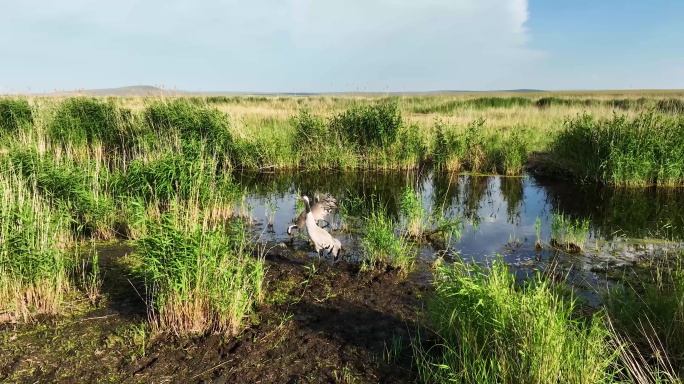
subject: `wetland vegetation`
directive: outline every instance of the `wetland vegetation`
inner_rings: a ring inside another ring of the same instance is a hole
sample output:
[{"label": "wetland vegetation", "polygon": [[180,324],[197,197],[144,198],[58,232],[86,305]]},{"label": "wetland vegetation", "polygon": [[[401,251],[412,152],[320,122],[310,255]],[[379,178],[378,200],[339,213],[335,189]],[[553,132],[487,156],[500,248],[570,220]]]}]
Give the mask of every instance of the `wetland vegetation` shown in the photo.
[{"label": "wetland vegetation", "polygon": [[[0,380],[7,382],[63,381],[154,382],[166,381],[241,382],[522,382],[527,383],[680,382],[684,374],[683,246],[684,232],[684,94],[672,92],[495,95],[243,97],[0,97]],[[343,242],[342,263],[316,258],[303,232],[291,240],[284,232],[302,209],[295,197],[321,191],[335,196],[340,204],[327,229]]]}]

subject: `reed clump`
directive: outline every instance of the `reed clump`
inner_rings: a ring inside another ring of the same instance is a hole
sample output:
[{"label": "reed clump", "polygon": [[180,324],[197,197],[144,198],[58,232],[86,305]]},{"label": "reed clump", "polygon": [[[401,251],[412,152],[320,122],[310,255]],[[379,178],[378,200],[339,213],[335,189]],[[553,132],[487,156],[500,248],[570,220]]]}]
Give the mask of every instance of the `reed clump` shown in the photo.
[{"label": "reed clump", "polygon": [[613,118],[600,120],[586,114],[567,120],[565,129],[561,131],[552,144],[551,153],[561,171],[583,180],[605,182],[621,186],[672,185],[680,185],[684,183],[684,119],[680,116],[666,116],[648,112],[633,118],[617,114]]},{"label": "reed clump", "polygon": [[533,104],[532,99],[523,97],[480,97],[478,98],[459,100],[448,100],[439,104],[419,105],[413,108],[413,112],[423,114],[441,113],[442,114],[453,114],[460,110],[467,109],[474,109],[481,110],[495,108],[505,108],[528,107]]},{"label": "reed clump", "polygon": [[457,382],[462,383],[607,383],[613,382],[617,352],[605,342],[609,334],[602,315],[598,313],[586,319],[576,317],[577,301],[560,294],[548,281],[539,275],[520,286],[503,261],[499,257],[487,271],[475,264],[459,262],[451,266],[438,267],[435,283],[435,297],[428,303],[427,316],[430,327],[436,334],[437,345],[431,350],[414,347],[420,381],[427,383]]},{"label": "reed clump", "polygon": [[0,174],[0,244],[0,322],[30,321],[40,314],[54,315],[62,312],[66,298],[76,289],[70,278],[73,268],[74,255],[67,248],[72,240],[69,234],[68,218],[57,213],[39,193],[35,184],[30,183],[15,172],[5,171]]},{"label": "reed clump", "polygon": [[229,129],[230,123],[226,114],[205,104],[198,105],[181,98],[165,102],[156,100],[144,110],[143,115],[148,128],[158,136],[167,137],[175,134],[184,141],[205,142],[209,149],[218,153],[230,153],[232,139]]},{"label": "reed clump", "polygon": [[247,317],[263,298],[262,286],[265,270],[263,259],[252,255],[252,245],[244,224],[239,219],[223,223],[210,220],[194,204],[174,205],[158,218],[145,218],[145,234],[136,241],[137,253],[142,265],[140,273],[144,276],[151,296],[148,302],[148,313],[154,329],[158,332],[178,335],[220,333],[235,335],[244,329]]},{"label": "reed clump", "polygon": [[301,160],[300,165],[307,165],[322,168],[330,168],[336,165],[336,158],[343,146],[340,139],[337,135],[331,137],[331,131],[326,121],[323,117],[312,114],[308,109],[305,108],[300,110],[299,114],[291,118],[291,122],[294,127],[293,151],[299,154]]},{"label": "reed clump", "polygon": [[389,146],[397,141],[399,129],[402,125],[402,116],[396,99],[387,99],[372,105],[356,105],[332,118],[330,125],[330,130],[347,143],[351,145],[358,145],[361,149],[371,147]]},{"label": "reed clump", "polygon": [[561,248],[568,252],[578,252],[583,251],[589,231],[589,219],[573,219],[562,213],[552,213],[551,234],[551,238],[550,245],[556,247]]},{"label": "reed clump", "polygon": [[413,188],[407,187],[402,191],[399,203],[401,213],[405,223],[404,226],[409,234],[414,237],[421,237],[423,230],[423,220],[427,213],[422,204],[421,196]]},{"label": "reed clump", "polygon": [[103,239],[108,239],[112,237],[111,222],[114,212],[114,203],[110,196],[103,192],[104,186],[100,185],[100,178],[106,179],[106,175],[97,174],[106,171],[95,166],[74,163],[68,160],[57,160],[48,154],[40,155],[35,149],[15,148],[8,154],[9,168],[21,174],[26,180],[30,180],[40,194],[48,200],[55,209],[70,216],[69,222],[74,234]]},{"label": "reed clump", "polygon": [[667,99],[659,100],[656,104],[655,109],[660,112],[672,114],[680,114],[684,113],[684,100],[680,99],[671,98]]},{"label": "reed clump", "polygon": [[16,133],[21,127],[33,125],[33,115],[31,107],[26,99],[4,98],[0,98],[0,133]]},{"label": "reed clump", "polygon": [[137,159],[131,162],[125,170],[119,170],[113,175],[110,186],[115,196],[127,196],[141,199],[147,204],[157,201],[170,201],[175,199],[188,200],[192,199],[204,205],[211,200],[213,196],[235,196],[238,192],[229,172],[223,172],[220,163],[216,157],[211,157],[200,151],[198,155],[186,152],[178,153],[167,153],[155,159]]},{"label": "reed clump", "polygon": [[361,242],[364,255],[362,270],[369,270],[391,268],[397,269],[404,275],[408,274],[412,269],[415,264],[417,256],[417,252],[413,249],[405,236],[401,234],[396,234],[395,229],[398,224],[383,211],[378,209],[372,209],[370,213],[364,219],[364,231]]},{"label": "reed clump", "polygon": [[57,106],[54,117],[49,124],[48,129],[50,136],[54,141],[66,146],[73,146],[94,145],[97,141],[109,149],[122,149],[130,147],[133,143],[134,136],[132,118],[130,110],[118,108],[112,101],[95,98],[73,97],[63,101]]}]

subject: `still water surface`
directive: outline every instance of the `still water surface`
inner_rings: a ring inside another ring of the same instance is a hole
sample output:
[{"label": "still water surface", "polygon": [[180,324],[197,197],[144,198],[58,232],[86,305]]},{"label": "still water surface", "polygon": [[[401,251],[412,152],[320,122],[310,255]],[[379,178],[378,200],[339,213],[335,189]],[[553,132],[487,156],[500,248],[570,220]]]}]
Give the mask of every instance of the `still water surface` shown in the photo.
[{"label": "still water surface", "polygon": [[[411,187],[418,191],[428,215],[434,214],[463,219],[464,226],[461,238],[452,244],[453,249],[465,259],[482,262],[490,260],[500,254],[511,265],[538,265],[560,258],[575,269],[589,271],[603,265],[617,265],[634,260],[645,252],[656,252],[677,247],[684,236],[684,189],[625,189],[599,185],[545,180],[526,175],[522,177],[482,176],[436,173],[322,172],[238,173],[235,177],[247,191],[244,207],[260,225],[262,240],[280,242],[289,240],[286,230],[303,208],[295,201],[300,194],[312,196],[317,192],[328,193],[340,200],[379,201],[390,216],[401,220],[398,201],[404,188]],[[546,249],[540,252],[533,249],[536,240],[535,223],[538,217],[541,222],[541,241],[548,246],[551,234],[551,219],[553,213],[562,213],[576,219],[590,220],[590,230],[585,251],[580,254],[570,254]],[[338,232],[348,258],[360,257],[358,230],[355,235]],[[435,249],[429,246],[421,246],[420,256],[427,259],[435,258]],[[306,243],[301,235],[293,246],[307,251]],[[334,233],[341,225],[340,220],[333,220]],[[356,214],[362,216],[365,212],[358,205]],[[659,240],[676,240],[667,243]],[[270,220],[272,227],[266,225]]]}]

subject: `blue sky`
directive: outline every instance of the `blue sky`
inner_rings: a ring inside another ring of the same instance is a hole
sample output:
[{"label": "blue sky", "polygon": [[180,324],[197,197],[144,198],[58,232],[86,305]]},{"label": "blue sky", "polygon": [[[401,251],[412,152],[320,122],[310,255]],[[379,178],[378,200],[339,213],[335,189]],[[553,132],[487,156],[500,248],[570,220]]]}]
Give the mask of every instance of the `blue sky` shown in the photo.
[{"label": "blue sky", "polygon": [[490,90],[518,88],[561,89],[611,89],[684,88],[684,1],[606,0],[597,1],[515,0],[219,0],[123,0],[108,2],[93,0],[0,0],[0,93],[103,88],[142,84],[197,91],[308,92],[349,91],[421,91],[451,89]]}]

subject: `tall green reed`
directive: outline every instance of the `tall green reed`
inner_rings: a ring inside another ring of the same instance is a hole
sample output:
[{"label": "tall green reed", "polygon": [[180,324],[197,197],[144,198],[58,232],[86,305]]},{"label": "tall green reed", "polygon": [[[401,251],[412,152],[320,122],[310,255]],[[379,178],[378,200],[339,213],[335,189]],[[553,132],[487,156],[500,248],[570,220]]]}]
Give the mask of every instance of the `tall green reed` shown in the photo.
[{"label": "tall green reed", "polygon": [[5,133],[16,133],[21,127],[33,125],[33,115],[32,110],[27,100],[23,99],[5,98],[0,98],[0,134]]},{"label": "tall green reed", "polygon": [[402,234],[396,234],[395,230],[397,223],[387,215],[385,211],[373,204],[373,208],[365,215],[363,225],[364,231],[362,237],[361,243],[364,254],[364,260],[362,266],[362,270],[367,270],[391,268],[399,269],[401,273],[407,274],[411,271],[415,264],[417,256],[417,252],[412,247],[407,238]]},{"label": "tall green reed", "polygon": [[609,335],[600,312],[585,320],[575,316],[576,300],[559,294],[549,282],[539,275],[519,287],[506,265],[499,257],[487,271],[475,264],[459,263],[438,268],[435,283],[435,294],[428,304],[427,315],[430,329],[434,331],[437,343],[430,351],[417,346],[414,353],[421,382],[432,383],[456,382],[461,383],[606,383],[613,382],[617,353],[605,342]]},{"label": "tall green reed", "polygon": [[224,155],[229,159],[232,141],[232,136],[229,130],[230,124],[227,114],[207,105],[197,105],[182,98],[165,101],[155,101],[144,110],[143,115],[148,128],[158,136],[178,135],[184,141],[205,142],[209,151]]},{"label": "tall green reed", "polygon": [[134,143],[135,134],[131,111],[127,109],[119,108],[111,101],[96,98],[74,97],[65,100],[57,106],[54,117],[50,122],[48,128],[50,136],[55,142],[73,146],[92,145],[97,142],[101,142],[109,150],[130,148]]},{"label": "tall green reed", "polygon": [[423,208],[421,196],[414,189],[409,187],[405,187],[402,192],[399,203],[401,213],[405,223],[405,227],[408,233],[413,236],[421,236],[423,229],[423,221],[426,216],[427,211]]},{"label": "tall green reed", "polygon": [[72,240],[69,234],[67,217],[56,212],[38,191],[38,187],[15,173],[5,169],[0,174],[0,240],[0,321],[28,321],[38,314],[58,314],[63,310],[65,299],[75,289],[69,278],[73,268],[74,255],[66,248]]},{"label": "tall green reed", "polygon": [[148,302],[148,313],[154,329],[159,332],[178,334],[196,334],[219,333],[234,335],[242,331],[245,325],[246,318],[263,298],[262,286],[265,270],[263,259],[253,257],[251,242],[244,224],[239,220],[212,220],[194,205],[175,204],[157,218],[147,216],[144,235],[136,241],[137,253],[141,260],[142,270],[151,296]]},{"label": "tall green reed", "polygon": [[593,181],[601,181],[623,186],[668,185],[679,185],[684,183],[684,121],[680,115],[670,117],[648,112],[631,119],[625,116],[615,115],[612,119],[598,120],[586,114],[567,121],[565,129],[559,134],[552,145],[551,152],[559,170],[566,172],[576,178]]},{"label": "tall green reed", "polygon": [[74,233],[91,237],[107,239],[113,236],[111,229],[114,211],[114,201],[104,190],[108,174],[107,168],[98,164],[96,158],[84,163],[78,163],[66,158],[58,159],[49,153],[39,154],[35,149],[21,148],[13,148],[4,161],[7,166],[14,171],[21,173],[26,180],[32,180],[40,194],[47,198],[54,208],[71,216],[70,224]]}]

